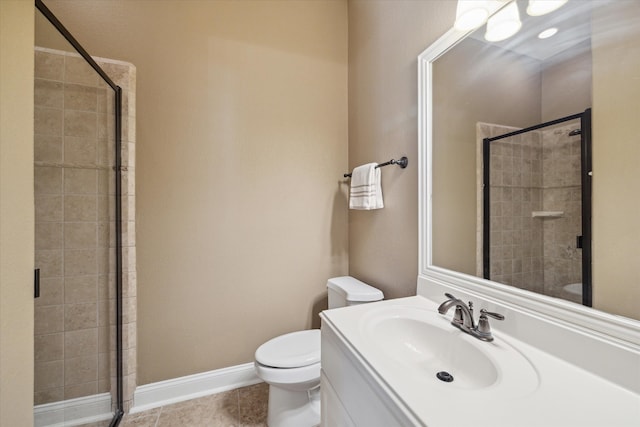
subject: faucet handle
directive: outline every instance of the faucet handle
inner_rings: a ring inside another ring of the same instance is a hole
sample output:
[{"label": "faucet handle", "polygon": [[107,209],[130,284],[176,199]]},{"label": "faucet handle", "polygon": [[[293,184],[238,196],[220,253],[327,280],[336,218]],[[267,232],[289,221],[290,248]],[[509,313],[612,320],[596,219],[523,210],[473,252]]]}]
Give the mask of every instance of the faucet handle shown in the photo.
[{"label": "faucet handle", "polygon": [[484,341],[493,341],[493,337],[491,331],[490,325],[487,316],[491,317],[498,320],[504,320],[504,316],[498,313],[490,312],[482,308],[480,311],[481,314],[479,318],[478,323],[476,330],[476,336],[480,339]]},{"label": "faucet handle", "polygon": [[504,315],[497,313],[494,312],[490,312],[484,309],[480,309],[481,317],[484,316],[488,316],[498,320],[503,320],[505,319]]},{"label": "faucet handle", "polygon": [[456,297],[449,293],[445,293],[444,295],[449,299],[453,299],[453,300],[457,299]]}]

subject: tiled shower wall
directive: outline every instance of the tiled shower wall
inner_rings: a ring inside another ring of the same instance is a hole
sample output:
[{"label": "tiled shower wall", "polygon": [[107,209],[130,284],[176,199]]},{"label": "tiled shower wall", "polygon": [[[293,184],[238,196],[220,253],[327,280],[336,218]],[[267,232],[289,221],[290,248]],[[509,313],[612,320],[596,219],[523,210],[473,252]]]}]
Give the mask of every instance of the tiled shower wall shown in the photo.
[{"label": "tiled shower wall", "polygon": [[[490,268],[492,280],[537,292],[543,292],[544,273],[543,268],[543,250],[542,223],[531,215],[532,211],[542,210],[542,147],[540,135],[536,131],[491,143],[491,178],[490,257],[491,263]],[[482,139],[507,133],[516,129],[498,125],[478,124],[478,132],[480,151],[479,161],[482,162]],[[482,252],[477,259],[482,276]],[[479,209],[482,209],[482,195],[480,190]],[[479,210],[479,221],[482,222],[482,211]],[[480,175],[480,187],[482,182],[482,175]],[[481,173],[482,167],[477,168]],[[481,252],[482,245],[478,247]]]},{"label": "tiled shower wall", "polygon": [[[581,281],[581,252],[575,247],[576,236],[581,233],[580,137],[567,135],[572,130],[580,127],[578,123],[541,131],[535,131],[492,142],[490,154],[491,205],[490,210],[490,276],[492,280],[539,293],[580,301],[561,290],[564,285]],[[483,204],[482,187],[482,140],[517,130],[511,127],[481,123],[477,125],[478,150],[477,155],[478,208],[477,225],[477,276],[483,276],[482,253],[482,208]],[[561,217],[532,217],[533,211],[562,211]]]},{"label": "tiled shower wall", "polygon": [[542,131],[543,169],[543,211],[563,211],[562,217],[542,220],[543,224],[544,254],[544,286],[546,295],[566,298],[581,303],[581,298],[563,292],[563,285],[582,282],[582,254],[576,243],[576,237],[582,234],[581,155],[581,139],[580,135],[570,136],[572,130],[581,128],[578,120],[560,127]]},{"label": "tiled shower wall", "polygon": [[[115,384],[115,197],[113,92],[79,55],[46,49],[35,48],[35,111],[34,122],[36,239],[35,266],[41,270],[41,297],[35,300],[35,390],[34,401],[36,405],[114,391]],[[123,162],[123,295],[125,400],[130,400],[135,386],[135,309],[136,305],[134,156],[135,150],[135,67],[127,63],[95,59],[98,63],[123,90],[122,158]]]}]

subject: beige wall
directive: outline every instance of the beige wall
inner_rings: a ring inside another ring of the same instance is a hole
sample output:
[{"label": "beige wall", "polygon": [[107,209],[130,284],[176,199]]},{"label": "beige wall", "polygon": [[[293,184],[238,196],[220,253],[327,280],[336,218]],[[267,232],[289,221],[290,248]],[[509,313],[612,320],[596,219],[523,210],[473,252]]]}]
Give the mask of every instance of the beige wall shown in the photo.
[{"label": "beige wall", "polygon": [[592,106],[592,65],[591,48],[589,40],[571,49],[571,53],[582,52],[568,59],[560,57],[548,60],[551,65],[545,65],[541,75],[542,83],[542,113],[541,122],[544,122],[579,113]]},{"label": "beige wall", "polygon": [[455,1],[395,1],[349,0],[349,169],[364,163],[381,162],[406,155],[410,163],[405,170],[390,165],[382,170],[382,181],[385,209],[373,211],[349,211],[349,274],[381,288],[387,297],[400,297],[415,294],[418,265],[418,195],[417,95],[417,56],[449,28],[455,16]]},{"label": "beige wall", "polygon": [[[594,33],[604,28],[610,29],[593,40],[593,73],[594,77],[593,96],[593,257],[593,304],[595,308],[640,320],[640,268],[637,239],[640,234],[640,180],[638,176],[640,169],[640,128],[637,123],[640,113],[640,28],[638,21],[640,15],[640,3],[632,1],[614,3],[616,7],[593,22]],[[611,30],[610,22],[615,22],[616,31]]]},{"label": "beige wall", "polygon": [[137,67],[137,163],[138,363],[138,385],[253,361],[253,354],[258,345],[277,334],[318,325],[317,311],[324,304],[326,279],[347,272],[347,205],[340,179],[347,168],[347,5],[345,1],[125,1],[50,0],[46,3],[92,55],[129,61]]},{"label": "beige wall", "polygon": [[33,193],[33,24],[34,8],[32,2],[17,0],[1,0],[0,5],[0,244],[0,426],[33,426],[33,330],[34,322],[33,299],[34,207]]}]

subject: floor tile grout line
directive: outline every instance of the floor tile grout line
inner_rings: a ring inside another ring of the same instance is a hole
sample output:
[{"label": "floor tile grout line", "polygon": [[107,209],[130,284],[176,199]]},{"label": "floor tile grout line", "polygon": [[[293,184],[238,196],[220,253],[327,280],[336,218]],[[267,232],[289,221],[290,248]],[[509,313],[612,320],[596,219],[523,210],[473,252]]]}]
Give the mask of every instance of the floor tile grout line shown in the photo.
[{"label": "floor tile grout line", "polygon": [[238,425],[242,426],[243,422],[242,417],[241,407],[240,400],[240,393],[239,389],[236,389],[236,392],[237,416],[240,424]]},{"label": "floor tile grout line", "polygon": [[158,427],[160,419],[160,417],[162,414],[164,407],[165,406],[161,406],[159,411],[158,412],[154,426],[154,427]]}]

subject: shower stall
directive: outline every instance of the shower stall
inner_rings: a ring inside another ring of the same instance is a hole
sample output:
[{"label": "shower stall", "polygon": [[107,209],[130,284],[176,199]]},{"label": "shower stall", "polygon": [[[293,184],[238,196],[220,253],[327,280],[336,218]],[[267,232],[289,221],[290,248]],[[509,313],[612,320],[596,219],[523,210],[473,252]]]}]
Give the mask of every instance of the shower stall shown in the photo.
[{"label": "shower stall", "polygon": [[591,109],[524,129],[516,129],[494,125],[484,125],[489,130],[482,141],[482,265],[478,266],[484,278],[543,294],[591,306]]},{"label": "shower stall", "polygon": [[128,63],[91,57],[40,0],[36,0],[34,109],[35,277],[34,282],[35,310],[34,426],[117,425],[131,396],[131,387],[124,387],[135,374],[135,364],[127,363],[135,359],[135,346],[128,333],[135,327],[135,291],[134,235],[133,218],[133,132],[129,132],[134,109],[135,68]]}]

